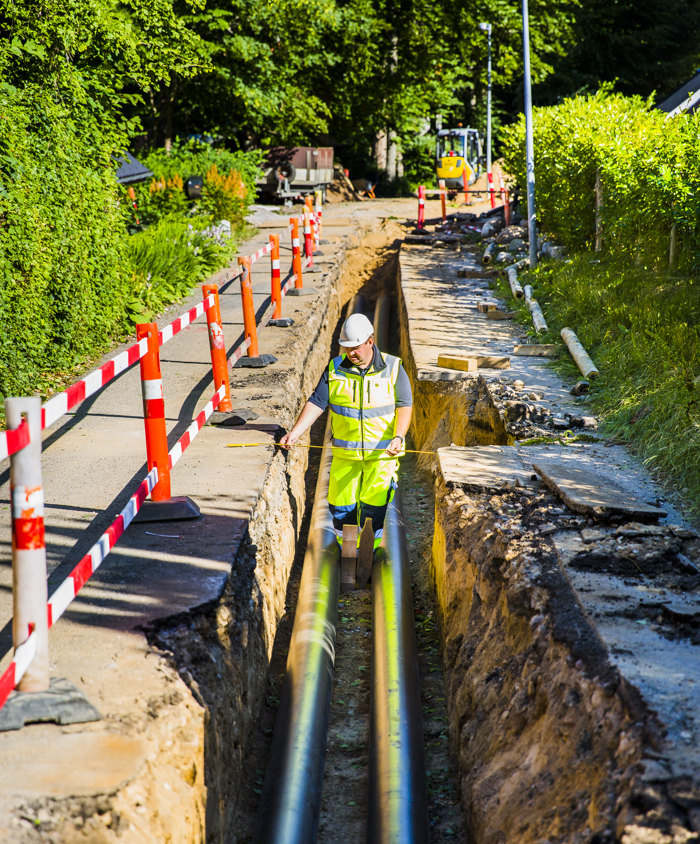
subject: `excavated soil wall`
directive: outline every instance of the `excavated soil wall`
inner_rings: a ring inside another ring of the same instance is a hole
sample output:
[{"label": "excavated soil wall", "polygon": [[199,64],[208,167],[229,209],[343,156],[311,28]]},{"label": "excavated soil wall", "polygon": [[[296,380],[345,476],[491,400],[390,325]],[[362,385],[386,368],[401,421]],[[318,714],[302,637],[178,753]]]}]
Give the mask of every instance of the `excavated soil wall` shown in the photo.
[{"label": "excavated soil wall", "polygon": [[[149,633],[152,643],[169,659],[204,710],[204,778],[206,785],[206,842],[235,842],[234,824],[243,783],[241,779],[244,760],[268,689],[268,668],[279,620],[285,612],[286,591],[306,503],[304,477],[308,462],[308,450],[298,448],[287,454],[277,451],[271,461],[260,494],[252,510],[248,532],[239,546],[223,596],[214,604],[180,618],[170,619]],[[341,270],[339,264],[325,277],[322,285],[314,278],[314,286],[319,288],[318,306],[306,324],[297,367],[283,382],[275,385],[285,403],[280,422],[289,428],[327,365],[332,335],[341,312],[341,296],[339,290]]]}]

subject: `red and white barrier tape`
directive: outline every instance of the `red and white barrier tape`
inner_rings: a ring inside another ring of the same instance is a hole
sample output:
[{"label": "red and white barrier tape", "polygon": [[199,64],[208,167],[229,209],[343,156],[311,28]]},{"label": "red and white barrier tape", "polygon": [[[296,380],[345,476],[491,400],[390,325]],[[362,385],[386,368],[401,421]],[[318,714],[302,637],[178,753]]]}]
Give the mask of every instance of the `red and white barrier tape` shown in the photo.
[{"label": "red and white barrier tape", "polygon": [[227,385],[223,384],[204,408],[198,415],[180,439],[169,453],[169,466],[171,470],[174,467],[186,449],[190,445],[220,402],[225,396]]},{"label": "red and white barrier tape", "polygon": [[5,431],[0,433],[0,460],[4,459],[15,453],[29,444],[30,438],[28,423],[25,418],[17,429]]},{"label": "red and white barrier tape", "polygon": [[268,242],[265,246],[262,247],[250,256],[249,259],[251,265],[268,253],[272,250],[272,242]]},{"label": "red and white barrier tape", "polygon": [[84,585],[104,560],[129,525],[158,480],[158,470],[155,466],[144,479],[117,518],[105,532],[51,596],[48,602],[48,626],[51,627],[62,615]]},{"label": "red and white barrier tape", "polygon": [[50,399],[42,405],[42,429],[48,427],[83,400],[96,392],[103,386],[119,374],[127,369],[141,358],[147,352],[147,341],[144,339],[135,344],[60,393]]},{"label": "red and white barrier tape", "polygon": [[159,333],[159,345],[162,346],[174,336],[185,328],[214,305],[214,295],[211,294],[201,302],[163,328]]},{"label": "red and white barrier tape", "polygon": [[27,640],[16,649],[12,660],[0,679],[0,709],[4,705],[12,691],[20,681],[36,654],[37,644],[37,636],[33,629]]},{"label": "red and white barrier tape", "polygon": [[246,338],[241,344],[234,352],[228,360],[227,364],[229,370],[239,360],[251,345],[251,338]]},{"label": "red and white barrier tape", "polygon": [[[144,339],[135,344],[83,378],[42,405],[42,429],[48,427],[85,399],[99,390],[115,377],[138,361],[147,352],[147,341]],[[173,321],[159,332],[159,345],[163,345],[214,305],[214,296],[210,295],[203,301]],[[0,439],[0,459],[13,453],[18,449],[9,450],[7,455],[3,454],[3,439],[7,439],[12,432],[5,432]]]}]

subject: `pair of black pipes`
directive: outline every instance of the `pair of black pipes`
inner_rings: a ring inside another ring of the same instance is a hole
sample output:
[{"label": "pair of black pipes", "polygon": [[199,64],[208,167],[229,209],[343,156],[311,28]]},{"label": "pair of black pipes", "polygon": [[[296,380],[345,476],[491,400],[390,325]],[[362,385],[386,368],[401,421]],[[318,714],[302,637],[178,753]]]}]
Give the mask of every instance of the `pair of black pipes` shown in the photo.
[{"label": "pair of black pipes", "polygon": [[[323,451],[288,658],[286,673],[256,825],[254,844],[314,844],[317,834],[330,703],[339,592],[339,550],[326,500],[332,455],[330,448]],[[387,513],[382,545],[375,555],[372,573],[372,659],[367,844],[427,844],[429,837],[426,779],[418,671],[410,577],[400,490],[396,491]],[[374,327],[376,343],[382,348],[388,342],[390,298],[381,296],[375,309]],[[362,311],[362,297],[356,296],[348,308],[348,314]],[[330,428],[327,424],[324,445],[330,444]]]}]

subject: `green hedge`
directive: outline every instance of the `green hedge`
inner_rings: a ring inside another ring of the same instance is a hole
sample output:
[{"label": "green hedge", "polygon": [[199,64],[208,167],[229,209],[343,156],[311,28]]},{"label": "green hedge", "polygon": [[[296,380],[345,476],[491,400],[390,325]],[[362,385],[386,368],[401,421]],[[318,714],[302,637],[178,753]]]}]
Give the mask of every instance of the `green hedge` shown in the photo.
[{"label": "green hedge", "polygon": [[123,326],[126,301],[130,295],[124,220],[108,152],[98,145],[103,135],[86,112],[82,122],[38,86],[0,90],[0,395],[44,393],[56,382],[56,375],[72,371],[88,353],[101,350]]},{"label": "green hedge", "polygon": [[[16,90],[7,86],[0,91],[0,400],[7,395],[49,394],[69,382],[114,341],[132,332],[134,323],[153,319],[164,307],[188,294],[192,287],[227,262],[235,251],[234,237],[244,231],[243,215],[253,193],[260,153],[231,153],[200,144],[177,146],[170,158],[157,151],[145,159],[160,179],[181,171],[187,175],[203,172],[208,175],[204,199],[193,206],[181,189],[151,194],[151,226],[141,231],[136,227],[130,200],[115,179],[113,153],[117,135],[76,104],[64,107],[43,89],[31,86]],[[222,218],[231,221],[233,238],[217,224]],[[149,185],[140,185],[139,196],[149,195]]]},{"label": "green hedge", "polygon": [[[538,216],[544,229],[572,249],[592,248],[595,232],[595,173],[599,170],[603,192],[602,216],[605,252],[633,258],[637,265],[662,267],[668,264],[671,229],[675,223],[678,241],[678,266],[694,271],[700,251],[700,161],[699,150],[700,114],[672,118],[652,107],[652,102],[636,97],[629,98],[602,90],[595,95],[571,98],[554,107],[534,109],[535,168]],[[524,119],[502,131],[504,167],[524,187],[525,183]]]}]

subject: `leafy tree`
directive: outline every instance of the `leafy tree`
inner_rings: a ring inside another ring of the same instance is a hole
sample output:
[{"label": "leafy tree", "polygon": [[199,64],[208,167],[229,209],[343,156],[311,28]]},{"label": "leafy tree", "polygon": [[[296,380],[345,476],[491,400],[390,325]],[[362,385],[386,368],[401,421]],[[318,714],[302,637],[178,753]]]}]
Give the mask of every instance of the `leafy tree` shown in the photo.
[{"label": "leafy tree", "polygon": [[595,92],[602,82],[615,82],[615,89],[627,95],[648,96],[654,92],[662,96],[668,95],[694,73],[700,63],[700,44],[696,35],[700,29],[700,4],[695,0],[623,0],[589,0],[580,6],[565,54],[554,62],[555,73],[534,92],[540,104],[551,103],[577,92]]}]

